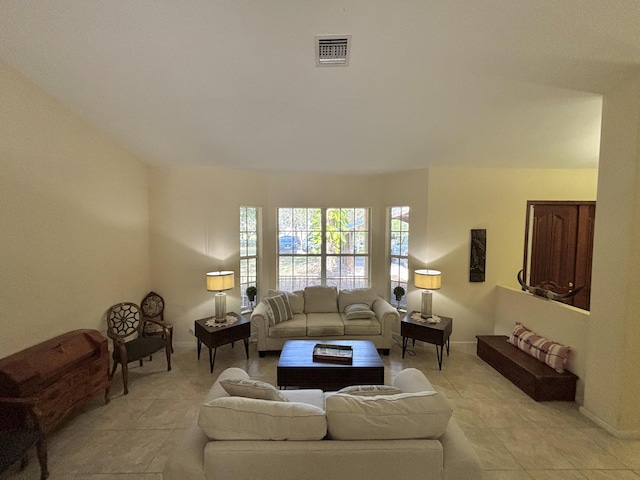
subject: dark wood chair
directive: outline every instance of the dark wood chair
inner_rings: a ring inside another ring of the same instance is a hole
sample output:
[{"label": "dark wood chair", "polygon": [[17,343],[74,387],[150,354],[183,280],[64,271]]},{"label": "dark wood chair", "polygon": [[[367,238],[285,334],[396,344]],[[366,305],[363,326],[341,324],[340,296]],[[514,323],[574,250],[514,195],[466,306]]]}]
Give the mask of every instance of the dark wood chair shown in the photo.
[{"label": "dark wood chair", "polygon": [[[138,304],[128,302],[124,302],[110,307],[107,313],[107,319],[108,327],[107,334],[113,341],[113,367],[108,378],[112,379],[119,363],[122,367],[124,394],[128,394],[128,363],[139,360],[141,367],[146,357],[151,357],[153,353],[165,349],[167,362],[167,370],[171,371],[171,331],[164,325],[155,320],[142,317]],[[146,322],[158,323],[164,330],[164,337],[158,336],[144,336],[144,326]]]},{"label": "dark wood chair", "polygon": [[20,398],[0,397],[0,403],[9,403],[21,406],[25,408],[27,421],[25,425],[20,426],[2,427],[0,431],[0,473],[4,472],[21,460],[21,471],[28,465],[28,451],[35,446],[40,465],[41,474],[40,478],[43,480],[49,477],[47,465],[47,452],[42,415],[37,406],[38,399],[32,398]]},{"label": "dark wood chair", "polygon": [[172,353],[174,352],[172,341],[173,333],[173,325],[164,321],[164,307],[165,305],[162,296],[152,291],[147,294],[143,299],[140,305],[143,319],[148,320],[153,320],[160,323],[150,322],[145,322],[143,332],[145,336],[161,336],[166,339],[163,325],[171,331],[171,340],[170,345]]}]

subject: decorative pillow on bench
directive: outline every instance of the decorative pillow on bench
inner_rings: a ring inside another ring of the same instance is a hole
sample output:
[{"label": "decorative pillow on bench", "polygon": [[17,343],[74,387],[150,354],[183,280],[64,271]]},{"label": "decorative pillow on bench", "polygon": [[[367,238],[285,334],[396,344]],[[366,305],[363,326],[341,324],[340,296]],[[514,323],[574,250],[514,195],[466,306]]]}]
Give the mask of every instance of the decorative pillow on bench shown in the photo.
[{"label": "decorative pillow on bench", "polygon": [[532,331],[517,321],[507,341],[537,359],[545,363],[559,373],[564,373],[569,354],[571,348],[567,346],[548,340]]}]

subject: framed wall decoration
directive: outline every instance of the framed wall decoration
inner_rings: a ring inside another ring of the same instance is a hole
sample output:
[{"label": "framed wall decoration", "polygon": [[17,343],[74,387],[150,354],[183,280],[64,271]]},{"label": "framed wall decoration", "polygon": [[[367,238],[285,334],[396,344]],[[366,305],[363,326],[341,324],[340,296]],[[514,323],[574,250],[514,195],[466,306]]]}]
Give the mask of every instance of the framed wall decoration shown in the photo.
[{"label": "framed wall decoration", "polygon": [[485,282],[486,260],[486,229],[471,229],[470,254],[470,261],[469,282]]}]

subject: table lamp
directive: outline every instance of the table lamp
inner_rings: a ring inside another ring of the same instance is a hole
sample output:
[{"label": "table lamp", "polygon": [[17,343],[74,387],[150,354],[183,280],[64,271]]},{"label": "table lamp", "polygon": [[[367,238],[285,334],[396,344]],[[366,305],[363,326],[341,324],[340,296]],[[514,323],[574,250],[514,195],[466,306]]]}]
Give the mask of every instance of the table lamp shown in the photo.
[{"label": "table lamp", "polygon": [[436,290],[441,288],[441,272],[436,270],[421,269],[419,270],[415,270],[414,274],[414,285],[418,288],[422,288],[421,311],[421,317],[426,319],[432,317],[432,290]]},{"label": "table lamp", "polygon": [[234,271],[219,271],[217,272],[209,272],[206,274],[207,286],[207,290],[217,292],[215,295],[215,323],[222,323],[226,322],[226,294],[223,292],[234,288]]}]

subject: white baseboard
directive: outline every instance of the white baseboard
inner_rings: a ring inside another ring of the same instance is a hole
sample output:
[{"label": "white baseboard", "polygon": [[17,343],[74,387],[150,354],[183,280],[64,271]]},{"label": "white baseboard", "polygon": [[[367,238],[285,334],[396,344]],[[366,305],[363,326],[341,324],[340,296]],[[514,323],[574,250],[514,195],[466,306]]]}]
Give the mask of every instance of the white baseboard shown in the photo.
[{"label": "white baseboard", "polygon": [[618,438],[625,439],[640,439],[640,430],[626,430],[622,431],[615,428],[585,408],[581,406],[579,410],[584,416],[588,418],[600,427],[612,435]]}]

